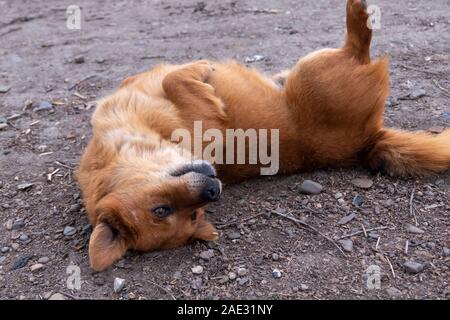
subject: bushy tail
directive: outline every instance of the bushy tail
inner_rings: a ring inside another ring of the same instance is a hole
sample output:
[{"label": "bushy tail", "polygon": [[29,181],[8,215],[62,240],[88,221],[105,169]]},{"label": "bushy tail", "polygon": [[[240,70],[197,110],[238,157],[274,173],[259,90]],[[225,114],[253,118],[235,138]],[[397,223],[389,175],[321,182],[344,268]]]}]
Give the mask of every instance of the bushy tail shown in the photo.
[{"label": "bushy tail", "polygon": [[450,165],[450,128],[439,135],[435,135],[425,132],[408,132],[399,130],[387,129],[382,129],[377,135],[369,144],[367,151],[364,156],[366,164],[374,171],[380,171],[394,176],[423,176],[441,173],[449,169]]}]

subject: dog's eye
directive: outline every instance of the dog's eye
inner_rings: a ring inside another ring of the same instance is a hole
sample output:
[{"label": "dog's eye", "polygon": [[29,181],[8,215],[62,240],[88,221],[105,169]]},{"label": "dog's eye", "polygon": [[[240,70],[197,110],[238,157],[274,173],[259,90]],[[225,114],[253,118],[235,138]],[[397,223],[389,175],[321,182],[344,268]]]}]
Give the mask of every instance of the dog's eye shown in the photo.
[{"label": "dog's eye", "polygon": [[195,210],[193,213],[192,211],[191,217],[191,221],[194,222],[197,220],[197,213]]},{"label": "dog's eye", "polygon": [[170,206],[165,205],[163,206],[159,206],[153,209],[152,210],[153,213],[160,218],[164,218],[172,214],[173,210]]}]

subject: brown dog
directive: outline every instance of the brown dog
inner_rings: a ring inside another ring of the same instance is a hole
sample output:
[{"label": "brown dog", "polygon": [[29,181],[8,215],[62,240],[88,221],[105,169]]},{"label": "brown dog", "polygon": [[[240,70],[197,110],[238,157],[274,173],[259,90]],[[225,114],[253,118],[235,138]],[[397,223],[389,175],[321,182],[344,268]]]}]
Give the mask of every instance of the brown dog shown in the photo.
[{"label": "brown dog", "polygon": [[[192,152],[171,141],[173,132],[180,128],[194,132],[194,121],[202,120],[203,130],[216,129],[224,132],[228,129],[279,129],[280,173],[286,174],[327,167],[344,167],[362,164],[373,170],[400,176],[433,174],[447,170],[450,165],[450,130],[435,136],[422,132],[412,133],[383,128],[384,104],[389,92],[388,59],[371,60],[369,52],[372,33],[367,27],[367,14],[364,0],[348,0],[347,5],[347,36],[344,48],[323,50],[303,57],[291,71],[269,79],[234,62],[213,64],[203,61],[180,66],[162,65],[148,72],[125,80],[119,90],[100,102],[92,121],[94,136],[81,161],[78,176],[90,220],[94,226],[89,249],[91,265],[94,270],[102,270],[108,267],[129,249],[144,251],[177,247],[185,244],[194,239],[215,240],[219,237],[216,230],[204,217],[206,204],[219,199],[222,187],[216,176],[227,181],[239,181],[259,174],[263,163],[237,165],[217,165],[215,169],[208,163],[200,160],[194,161]],[[277,86],[274,80],[286,81],[284,87]]]}]

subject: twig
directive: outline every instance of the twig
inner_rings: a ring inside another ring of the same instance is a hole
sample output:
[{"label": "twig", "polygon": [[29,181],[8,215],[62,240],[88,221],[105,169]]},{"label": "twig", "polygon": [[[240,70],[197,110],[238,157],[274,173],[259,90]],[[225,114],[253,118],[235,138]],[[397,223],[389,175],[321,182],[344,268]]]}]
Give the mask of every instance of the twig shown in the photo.
[{"label": "twig", "polygon": [[333,240],[324,234],[314,227],[308,224],[297,219],[284,214],[278,212],[274,210],[273,209],[272,213],[279,216],[292,221],[299,225],[300,225],[311,230],[315,232],[324,238],[335,246],[341,253],[344,257],[348,257],[347,256],[338,244]]},{"label": "twig", "polygon": [[375,250],[378,251],[379,246],[381,238],[381,237],[382,236],[378,237],[377,244],[376,242]]},{"label": "twig", "polygon": [[388,257],[386,256],[384,256],[389,265],[390,268],[394,279],[396,278],[395,272],[393,266],[390,261]]},{"label": "twig", "polygon": [[409,249],[409,240],[406,240],[405,245],[405,250],[404,251],[405,255],[408,255]]},{"label": "twig", "polygon": [[62,294],[66,296],[75,300],[79,300],[84,299],[77,296],[75,296],[65,292],[59,292]]},{"label": "twig", "polygon": [[416,186],[414,186],[413,191],[412,191],[409,203],[410,207],[410,215],[414,217],[415,225],[418,226],[418,223],[417,218],[415,212],[414,203],[414,199],[416,188]]},{"label": "twig", "polygon": [[58,169],[54,170],[52,173],[47,174],[47,181],[51,182],[53,177],[53,175],[54,175],[60,171],[59,167]]},{"label": "twig", "polygon": [[365,238],[369,237],[368,236],[367,232],[364,226],[364,224],[361,224],[362,230],[364,234]]},{"label": "twig", "polygon": [[261,213],[254,215],[241,220],[235,221],[225,224],[217,226],[218,229],[223,229],[229,227],[229,226],[238,225],[242,223],[256,218],[261,216],[265,214],[266,213]]},{"label": "twig", "polygon": [[57,165],[73,171],[74,170],[76,169],[74,168],[69,166],[60,162],[61,161],[55,161],[55,165],[56,163]]},{"label": "twig", "polygon": [[176,298],[169,290],[154,282],[149,280],[144,280],[155,286],[159,288],[169,295],[174,301],[178,300]]},{"label": "twig", "polygon": [[97,76],[95,75],[91,75],[87,77],[86,77],[74,84],[68,88],[70,92],[70,90],[72,90],[82,83],[82,82],[87,81]]},{"label": "twig", "polygon": [[[363,231],[358,231],[353,233],[345,235],[337,239],[337,240],[341,240],[347,238],[348,238],[362,234],[363,234]],[[379,227],[370,229],[366,229],[366,232],[376,231],[388,229],[388,227],[384,226],[383,227]]]}]

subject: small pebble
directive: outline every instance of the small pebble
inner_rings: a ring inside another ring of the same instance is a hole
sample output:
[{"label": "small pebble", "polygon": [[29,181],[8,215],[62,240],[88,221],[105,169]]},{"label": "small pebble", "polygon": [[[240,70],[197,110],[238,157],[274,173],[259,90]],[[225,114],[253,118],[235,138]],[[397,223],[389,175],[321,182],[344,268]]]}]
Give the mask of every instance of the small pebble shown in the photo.
[{"label": "small pebble", "polygon": [[23,219],[19,219],[15,221],[12,225],[12,230],[17,230],[25,226],[25,223]]},{"label": "small pebble", "polygon": [[4,94],[5,93],[9,92],[11,88],[10,86],[0,85],[0,93]]},{"label": "small pebble", "polygon": [[388,295],[393,298],[397,298],[401,296],[402,296],[402,292],[398,289],[394,287],[390,287],[385,290]]},{"label": "small pebble", "polygon": [[44,265],[40,263],[39,263],[32,265],[30,268],[31,271],[34,272],[38,271],[42,269],[43,269]]},{"label": "small pebble", "polygon": [[424,269],[424,265],[416,262],[410,261],[406,261],[408,262],[405,262],[403,266],[404,266],[405,270],[410,273],[415,274],[422,272]]},{"label": "small pebble", "polygon": [[309,289],[309,287],[307,285],[303,284],[300,285],[300,290],[303,291],[308,291]]},{"label": "small pebble", "polygon": [[231,232],[229,233],[228,234],[228,238],[231,240],[235,240],[240,238],[241,237],[240,233],[236,232]]},{"label": "small pebble", "polygon": [[300,192],[307,195],[317,195],[321,193],[323,189],[323,186],[320,184],[310,180],[305,180],[300,187]]},{"label": "small pebble", "polygon": [[272,256],[273,261],[278,261],[279,259],[279,255],[277,253],[273,253]]},{"label": "small pebble", "polygon": [[56,293],[52,295],[48,300],[66,300],[65,296],[59,293]]},{"label": "small pebble", "polygon": [[199,275],[197,274],[202,274],[204,270],[202,266],[196,266],[191,269],[193,271],[191,272],[195,274]]},{"label": "small pebble", "polygon": [[38,112],[42,111],[51,110],[53,106],[49,101],[42,101],[39,105],[39,106],[33,109],[33,111]]},{"label": "small pebble", "polygon": [[73,63],[80,64],[81,64],[85,62],[85,57],[82,55],[78,55],[80,56],[76,56],[73,61],[75,62]]},{"label": "small pebble", "polygon": [[358,195],[356,195],[353,200],[352,203],[354,206],[359,207],[364,203],[364,200],[362,196]]},{"label": "small pebble", "polygon": [[416,90],[415,90],[408,95],[408,98],[411,100],[417,100],[421,98],[426,96],[427,94],[427,92],[423,89],[418,89]]},{"label": "small pebble", "polygon": [[343,194],[340,192],[339,192],[334,195],[334,196],[336,200],[343,198]]},{"label": "small pebble", "polygon": [[42,264],[46,264],[51,260],[47,257],[41,257],[38,261],[38,263]]},{"label": "small pebble", "polygon": [[206,261],[208,261],[214,257],[214,250],[210,249],[205,251],[204,251],[200,253],[200,258]]},{"label": "small pebble", "polygon": [[413,225],[409,224],[408,223],[406,228],[408,232],[415,234],[423,234],[424,232],[423,230]]},{"label": "small pebble", "polygon": [[9,252],[10,248],[8,247],[2,247],[1,249],[1,253],[5,253]]},{"label": "small pebble", "polygon": [[194,290],[200,290],[202,288],[203,282],[202,278],[198,277],[196,277],[196,278],[192,280],[191,284],[191,288]]},{"label": "small pebble", "polygon": [[8,126],[9,125],[5,123],[1,123],[0,126],[0,130],[6,129]]},{"label": "small pebble", "polygon": [[21,184],[17,186],[17,189],[21,191],[24,191],[31,188],[33,185],[33,183],[23,183],[25,184]]},{"label": "small pebble", "polygon": [[13,220],[9,219],[5,224],[6,229],[9,231],[11,231],[13,226]]},{"label": "small pebble", "polygon": [[247,274],[247,270],[244,268],[238,268],[237,273],[239,276],[245,276]]},{"label": "small pebble", "polygon": [[355,186],[359,188],[366,189],[370,189],[373,185],[374,184],[373,180],[366,178],[359,178],[351,181],[351,183]]},{"label": "small pebble", "polygon": [[245,278],[240,278],[238,281],[239,285],[243,286],[244,285],[249,282],[249,278],[247,277],[243,277]]},{"label": "small pebble", "polygon": [[338,201],[339,205],[344,206],[346,205],[346,201],[342,198],[338,199]]},{"label": "small pebble", "polygon": [[117,278],[115,278],[114,283],[114,291],[115,293],[119,293],[124,289],[126,281],[125,279]]},{"label": "small pebble", "polygon": [[446,247],[443,248],[443,253],[444,257],[446,257],[450,256],[450,248]]},{"label": "small pebble", "polygon": [[20,247],[21,246],[17,243],[12,243],[11,247],[12,247],[13,250],[17,251]]},{"label": "small pebble", "polygon": [[6,259],[6,257],[4,256],[0,256],[0,266]]},{"label": "small pebble", "polygon": [[282,274],[280,270],[276,269],[275,268],[272,272],[272,274],[273,278],[278,279],[282,277]]},{"label": "small pebble", "polygon": [[235,280],[237,277],[236,273],[232,272],[231,271],[228,275],[228,278],[231,280]]},{"label": "small pebble", "polygon": [[339,243],[342,247],[344,251],[348,252],[352,252],[353,250],[353,241],[349,239],[343,239],[345,240],[340,240]]},{"label": "small pebble", "polygon": [[228,282],[230,280],[228,276],[224,276],[220,278],[219,281],[220,284],[224,284]]},{"label": "small pebble", "polygon": [[76,228],[70,226],[66,226],[64,229],[63,234],[68,237],[71,236],[73,236],[76,232]]},{"label": "small pebble", "polygon": [[20,241],[25,242],[29,240],[29,237],[26,235],[24,234],[20,236],[19,239]]}]

